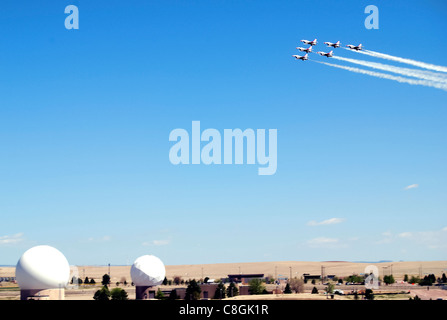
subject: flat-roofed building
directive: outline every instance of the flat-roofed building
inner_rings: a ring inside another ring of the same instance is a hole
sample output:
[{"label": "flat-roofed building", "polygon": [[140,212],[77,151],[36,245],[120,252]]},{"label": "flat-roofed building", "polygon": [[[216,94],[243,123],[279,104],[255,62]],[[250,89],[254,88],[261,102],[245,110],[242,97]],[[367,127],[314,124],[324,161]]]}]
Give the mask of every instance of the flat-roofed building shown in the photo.
[{"label": "flat-roofed building", "polygon": [[259,279],[264,280],[264,274],[229,274],[228,277],[229,282],[239,283],[243,285],[245,285],[249,284],[249,281],[255,279]]}]

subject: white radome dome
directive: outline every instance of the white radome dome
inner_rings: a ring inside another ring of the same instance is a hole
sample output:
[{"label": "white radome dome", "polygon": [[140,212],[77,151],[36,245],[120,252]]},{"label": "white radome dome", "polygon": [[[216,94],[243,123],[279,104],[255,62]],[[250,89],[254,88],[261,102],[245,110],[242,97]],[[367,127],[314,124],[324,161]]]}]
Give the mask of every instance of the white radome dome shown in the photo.
[{"label": "white radome dome", "polygon": [[151,255],[145,255],[136,259],[131,268],[131,276],[133,283],[137,286],[155,286],[159,285],[163,282],[166,273],[164,264],[158,257]]},{"label": "white radome dome", "polygon": [[46,245],[40,245],[28,249],[20,258],[16,266],[16,276],[19,287],[23,290],[31,290],[36,289],[40,290],[47,289],[65,288],[68,283],[70,275],[70,266],[65,256],[58,250],[53,247]]}]

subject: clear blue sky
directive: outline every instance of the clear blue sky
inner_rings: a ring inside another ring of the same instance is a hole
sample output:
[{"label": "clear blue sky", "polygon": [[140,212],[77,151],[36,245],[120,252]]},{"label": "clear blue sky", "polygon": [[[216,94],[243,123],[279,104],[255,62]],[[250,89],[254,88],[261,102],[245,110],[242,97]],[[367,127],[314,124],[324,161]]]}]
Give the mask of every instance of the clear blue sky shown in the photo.
[{"label": "clear blue sky", "polygon": [[[447,260],[447,93],[441,90],[371,77],[292,58],[301,39],[319,39],[318,50],[324,50],[323,41],[361,44],[371,50],[446,66],[447,5],[440,1],[207,1],[9,1],[3,1],[0,17],[0,264],[15,264],[25,249],[38,244],[50,244],[63,252],[71,264],[128,264],[142,254],[155,254],[167,264],[188,264],[288,260]],[[177,127],[191,130],[191,122],[199,119],[203,128],[278,129],[278,169],[274,176],[258,176],[257,165],[193,165],[173,166],[169,161],[169,132]],[[78,5],[80,16],[79,30],[66,30],[64,7],[70,4]],[[366,30],[364,8],[371,3],[379,7],[379,30]],[[347,57],[366,58],[339,48],[334,53]]]}]

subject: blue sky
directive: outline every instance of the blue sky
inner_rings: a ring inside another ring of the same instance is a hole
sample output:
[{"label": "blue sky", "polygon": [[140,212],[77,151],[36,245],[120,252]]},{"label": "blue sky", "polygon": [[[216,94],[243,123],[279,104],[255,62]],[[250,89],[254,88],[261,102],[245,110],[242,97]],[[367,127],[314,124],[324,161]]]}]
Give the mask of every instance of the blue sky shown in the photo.
[{"label": "blue sky", "polygon": [[[443,1],[129,1],[66,1],[57,4],[53,1],[3,1],[0,16],[1,44],[0,79],[0,264],[15,264],[25,249],[38,244],[50,244],[63,252],[71,264],[128,264],[142,254],[155,254],[167,264],[188,264],[288,260],[446,260],[447,248],[447,164],[446,91],[371,77],[292,58],[301,39],[319,39],[316,49],[325,50],[324,41],[363,44],[366,49],[445,66],[447,6]],[[200,120],[202,128],[278,129],[278,167],[275,176],[258,176],[257,165],[172,165],[169,161],[169,132],[177,127],[190,131],[192,121]],[[366,30],[364,8],[371,3],[379,7],[379,30]],[[71,4],[79,6],[79,30],[66,30],[64,7]],[[348,58],[365,59],[355,53],[336,48],[335,53]],[[312,60],[331,61],[311,54]]]}]

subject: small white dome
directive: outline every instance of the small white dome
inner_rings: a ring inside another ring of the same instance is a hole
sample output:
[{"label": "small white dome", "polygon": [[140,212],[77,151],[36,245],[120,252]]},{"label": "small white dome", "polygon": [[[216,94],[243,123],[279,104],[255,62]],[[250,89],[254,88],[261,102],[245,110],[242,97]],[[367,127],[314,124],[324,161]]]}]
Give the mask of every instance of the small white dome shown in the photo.
[{"label": "small white dome", "polygon": [[136,259],[131,268],[131,276],[133,283],[137,286],[156,286],[162,283],[165,277],[166,272],[165,267],[163,263],[160,259],[155,256],[151,255],[145,255]]},{"label": "small white dome", "polygon": [[37,289],[41,290],[46,289],[65,288],[68,283],[70,275],[70,267],[68,262],[64,255],[58,250],[53,247],[46,245],[41,245],[30,248],[26,251],[19,260],[16,267],[16,275],[19,286],[22,290],[26,290]]}]

